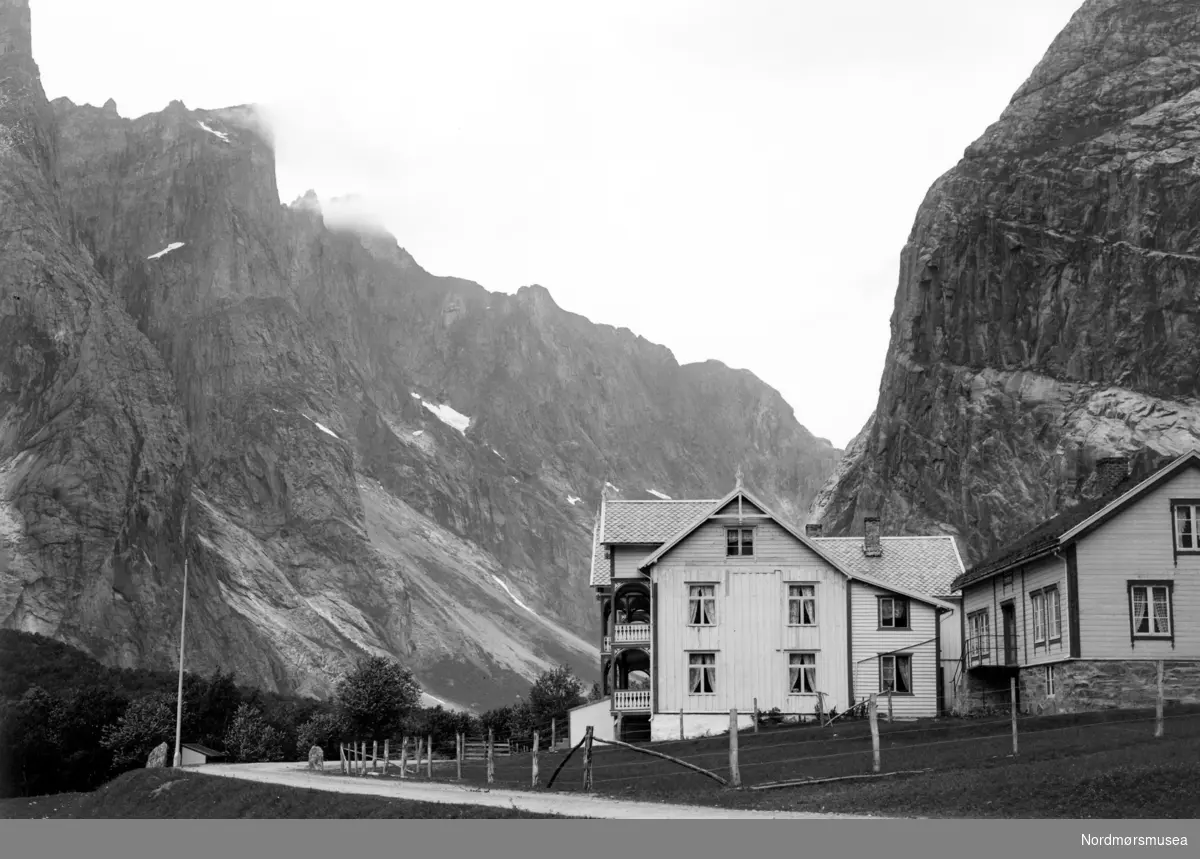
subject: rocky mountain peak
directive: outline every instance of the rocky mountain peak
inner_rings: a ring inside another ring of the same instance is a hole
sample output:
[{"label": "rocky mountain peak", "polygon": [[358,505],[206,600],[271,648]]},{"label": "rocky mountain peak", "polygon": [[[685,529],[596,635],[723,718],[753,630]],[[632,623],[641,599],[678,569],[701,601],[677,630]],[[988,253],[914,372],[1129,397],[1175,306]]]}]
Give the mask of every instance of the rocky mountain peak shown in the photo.
[{"label": "rocky mountain peak", "polygon": [[1200,155],[1195,127],[1200,106],[1200,5],[1176,0],[1089,0],[1078,10],[997,120],[927,192],[901,256],[891,338],[875,414],[814,506],[829,531],[853,531],[868,508],[879,507],[890,533],[942,531],[961,535],[968,562],[1073,503],[1093,486],[1085,482],[1092,463],[1107,457],[1179,454],[1200,445],[1200,296],[1200,242],[1191,226],[1200,195],[1193,166]]}]

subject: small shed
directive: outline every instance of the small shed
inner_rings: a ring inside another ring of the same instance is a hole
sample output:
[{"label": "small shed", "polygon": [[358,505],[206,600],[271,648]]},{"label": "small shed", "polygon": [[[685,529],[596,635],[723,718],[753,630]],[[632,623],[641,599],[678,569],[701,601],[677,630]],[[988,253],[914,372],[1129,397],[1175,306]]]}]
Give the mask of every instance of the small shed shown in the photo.
[{"label": "small shed", "polygon": [[224,754],[199,744],[193,743],[183,743],[181,750],[181,766],[190,766],[203,765],[215,759],[224,758]]}]

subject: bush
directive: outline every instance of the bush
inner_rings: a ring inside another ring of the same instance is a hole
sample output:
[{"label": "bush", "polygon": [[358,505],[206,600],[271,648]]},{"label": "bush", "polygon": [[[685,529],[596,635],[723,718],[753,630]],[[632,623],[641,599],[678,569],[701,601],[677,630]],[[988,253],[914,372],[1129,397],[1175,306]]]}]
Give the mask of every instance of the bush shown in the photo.
[{"label": "bush", "polygon": [[299,725],[296,732],[296,760],[307,761],[310,749],[315,745],[322,747],[325,759],[332,759],[339,744],[345,740],[347,732],[345,722],[338,713],[318,713]]},{"label": "bush", "polygon": [[284,738],[281,732],[267,723],[259,710],[249,704],[242,703],[236,712],[224,739],[226,753],[230,762],[271,762],[285,760]]}]

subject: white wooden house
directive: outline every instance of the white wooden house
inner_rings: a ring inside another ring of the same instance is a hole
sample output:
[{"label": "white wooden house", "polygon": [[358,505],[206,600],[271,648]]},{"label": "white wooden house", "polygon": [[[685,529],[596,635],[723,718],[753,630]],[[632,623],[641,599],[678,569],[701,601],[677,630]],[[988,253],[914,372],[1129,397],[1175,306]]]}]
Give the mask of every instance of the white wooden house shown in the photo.
[{"label": "white wooden house", "polygon": [[963,709],[1009,705],[1010,678],[1017,678],[1020,709],[1035,712],[1070,712],[1119,707],[1152,707],[1157,695],[1157,660],[1165,660],[1164,696],[1169,700],[1200,703],[1200,451],[1134,469],[1124,457],[1108,457],[1098,462],[1083,501],[1042,523],[973,566],[953,584],[963,596],[964,683]]},{"label": "white wooden house", "polygon": [[845,707],[874,693],[891,691],[896,718],[936,717],[945,702],[942,652],[957,654],[960,629],[949,584],[963,571],[953,537],[882,538],[877,517],[866,519],[863,538],[821,538],[813,525],[804,535],[780,519],[740,484],[736,488],[722,499],[621,501],[603,498],[594,531],[591,583],[597,594],[603,622],[601,665],[608,721],[596,705],[573,712],[571,720],[589,719],[597,736],[666,739],[726,731],[731,707],[738,709],[748,727],[755,707],[797,719]]}]

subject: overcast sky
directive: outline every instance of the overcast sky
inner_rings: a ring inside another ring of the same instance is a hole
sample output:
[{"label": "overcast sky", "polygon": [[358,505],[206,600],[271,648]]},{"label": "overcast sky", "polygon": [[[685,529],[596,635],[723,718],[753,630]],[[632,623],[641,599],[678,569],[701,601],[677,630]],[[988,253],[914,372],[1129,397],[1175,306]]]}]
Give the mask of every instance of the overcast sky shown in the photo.
[{"label": "overcast sky", "polygon": [[181,5],[155,0],[32,0],[34,51],[48,96],[99,105],[112,96],[126,118],[161,110],[174,98],[195,109],[261,102],[277,120],[278,184],[285,203],[312,187],[321,197],[364,194],[402,246],[432,273],[469,278],[496,292],[539,282],[561,306],[600,322],[626,327],[671,349],[681,363],[713,358],[753,372],[784,395],[808,429],[844,447],[875,408],[902,248],[925,190],[1000,113],[1082,0],[858,0],[852,3],[749,0],[639,0],[633,2],[390,0],[217,0]]}]

